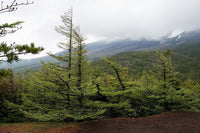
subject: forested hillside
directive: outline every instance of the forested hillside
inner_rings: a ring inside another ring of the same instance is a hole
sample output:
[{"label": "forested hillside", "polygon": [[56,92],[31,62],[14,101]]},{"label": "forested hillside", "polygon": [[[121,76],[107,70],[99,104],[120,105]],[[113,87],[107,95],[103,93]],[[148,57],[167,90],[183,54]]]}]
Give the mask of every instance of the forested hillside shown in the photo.
[{"label": "forested hillside", "polygon": [[[63,121],[67,122],[72,121],[80,121],[97,119],[102,118],[125,117],[142,117],[157,114],[168,111],[175,110],[200,111],[200,98],[199,100],[200,93],[198,79],[193,76],[189,77],[191,73],[180,73],[185,76],[179,75],[176,70],[178,70],[183,67],[175,62],[179,62],[181,64],[185,63],[187,64],[183,66],[190,67],[195,62],[190,62],[192,58],[177,53],[173,54],[169,49],[167,51],[145,52],[131,52],[118,54],[108,59],[104,57],[99,61],[92,62],[87,59],[85,47],[82,41],[84,41],[78,29],[73,31],[75,41],[77,41],[78,47],[72,51],[71,56],[68,51],[63,55],[56,56],[51,54],[51,56],[62,63],[58,64],[52,63],[42,63],[42,69],[32,72],[28,72],[23,75],[19,74],[15,76],[13,75],[12,70],[7,70],[1,71],[1,98],[1,108],[4,109],[0,111],[1,118],[1,122],[37,121]],[[68,61],[71,57],[71,64],[70,66]],[[198,61],[194,68],[198,67]],[[192,63],[187,63],[187,61]]]},{"label": "forested hillside", "polygon": [[[41,62],[41,69],[14,74],[13,69],[2,69],[0,72],[0,122],[76,122],[121,117],[144,117],[170,111],[187,111],[200,112],[200,97],[199,72],[200,64],[198,59],[191,53],[189,48],[183,48],[184,53],[179,53],[175,48],[174,52],[169,49],[163,50],[120,53],[109,58],[103,57],[99,60],[93,61],[89,60],[85,44],[86,38],[81,32],[80,27],[73,24],[73,8],[71,8],[61,16],[62,25],[55,28],[58,33],[65,37],[66,42],[60,42],[58,46],[63,49],[64,53],[57,55],[48,52],[50,57],[54,59],[54,62]],[[37,53],[44,49],[40,47],[36,49],[32,43],[30,50],[27,46],[19,47],[19,51],[28,48],[28,53],[32,52]],[[17,59],[12,56],[6,61],[10,62]],[[197,43],[193,43],[194,48],[200,45]],[[9,54],[10,52],[7,51],[3,53]],[[189,50],[188,54],[185,53]],[[14,57],[18,57],[16,54]]]},{"label": "forested hillside", "polygon": [[199,60],[200,58],[200,41],[196,41],[196,42],[185,43],[185,44],[177,46],[172,49],[172,51],[180,54],[186,56],[190,57],[190,58]]},{"label": "forested hillside", "polygon": [[[199,81],[200,73],[200,51],[200,42],[195,42],[193,43],[186,43],[175,47],[171,49],[172,52],[171,57],[171,61],[172,65],[175,70],[176,71],[180,73],[179,76],[182,79],[191,79],[197,81]],[[154,65],[157,63],[155,51],[134,51],[130,52],[126,52],[114,55],[114,56],[107,58],[118,63],[125,67],[128,67],[129,71],[129,75],[134,78],[136,78],[141,76],[143,71],[156,71]],[[101,61],[99,60],[97,61],[93,61],[92,63],[93,65],[97,65],[102,67],[102,70],[106,70],[107,65]]]}]

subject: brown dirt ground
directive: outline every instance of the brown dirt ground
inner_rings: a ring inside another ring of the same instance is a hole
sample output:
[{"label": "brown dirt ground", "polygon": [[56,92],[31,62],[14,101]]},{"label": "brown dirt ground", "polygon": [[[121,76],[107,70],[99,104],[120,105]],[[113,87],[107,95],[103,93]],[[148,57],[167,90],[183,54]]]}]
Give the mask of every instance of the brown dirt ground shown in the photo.
[{"label": "brown dirt ground", "polygon": [[[42,130],[34,129],[33,127],[37,128],[35,124],[23,124],[8,126],[6,127],[0,126],[0,133],[200,133],[200,113],[188,112],[168,112],[163,114],[142,118],[120,118],[94,121],[84,122],[77,124],[69,125],[60,127],[48,128]],[[39,127],[43,126],[41,125],[41,123]]]}]

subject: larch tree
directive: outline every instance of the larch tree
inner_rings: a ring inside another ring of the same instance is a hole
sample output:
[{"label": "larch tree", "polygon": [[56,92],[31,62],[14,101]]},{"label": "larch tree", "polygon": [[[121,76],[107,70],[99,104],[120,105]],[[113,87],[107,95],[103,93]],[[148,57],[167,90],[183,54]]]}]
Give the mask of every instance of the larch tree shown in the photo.
[{"label": "larch tree", "polygon": [[88,98],[93,95],[94,95],[96,91],[96,87],[95,86],[92,82],[92,70],[90,66],[90,64],[87,58],[85,47],[85,41],[86,39],[82,34],[79,27],[75,27],[73,30],[73,36],[76,43],[76,44],[73,50],[72,63],[73,68],[71,69],[72,75],[71,80],[72,88],[71,95],[73,100],[71,102],[71,110],[67,110],[69,111],[68,117],[72,118],[72,119],[80,121],[90,119],[95,119],[97,118],[105,112],[105,110],[98,106],[91,106],[92,103],[95,103]]},{"label": "larch tree", "polygon": [[[64,63],[63,69],[66,69],[64,73],[68,75],[68,81],[65,81],[63,80],[67,86],[67,100],[70,101],[70,96],[69,94],[71,86],[68,82],[69,81],[71,77],[72,59],[73,45],[75,44],[73,34],[73,27],[74,29],[73,22],[73,10],[74,9],[70,8],[67,13],[66,11],[62,17],[61,15],[61,19],[64,25],[56,27],[55,28],[56,31],[64,36],[65,36],[66,42],[60,42],[58,46],[58,47],[64,49],[62,50],[67,51],[62,55],[57,56],[51,53],[49,53],[49,55],[58,60]],[[60,67],[59,65],[58,67]]]},{"label": "larch tree", "polygon": [[[72,57],[73,43],[74,45],[73,38],[73,27],[74,29],[73,24],[73,10],[74,9],[70,8],[67,13],[66,11],[62,17],[61,15],[61,19],[64,25],[62,26],[55,27],[55,30],[59,33],[65,36],[66,38],[66,43],[60,42],[58,46],[64,50],[67,50],[68,54],[67,59],[66,57],[62,58],[61,57],[61,62],[63,58],[63,61],[68,61],[68,66],[67,68],[70,72],[71,68],[72,64],[71,61],[72,63]],[[68,76],[70,79],[71,75],[69,72]]]},{"label": "larch tree", "polygon": [[178,73],[175,71],[174,70],[171,63],[171,52],[169,49],[165,52],[161,51],[157,51],[156,53],[158,57],[158,63],[156,66],[158,71],[155,73],[158,81],[158,87],[159,87],[161,91],[160,96],[160,105],[164,107],[164,111],[167,111],[181,109],[189,109],[195,103],[192,103],[192,99],[194,98],[190,96],[192,92],[193,91],[185,90],[184,88],[181,84],[181,82],[177,77]]},{"label": "larch tree", "polygon": [[105,61],[110,69],[112,74],[107,74],[109,73],[100,74],[97,69],[97,72],[94,72],[94,77],[95,75],[96,79],[93,79],[96,89],[96,94],[92,97],[91,98],[94,102],[92,103],[91,101],[91,105],[98,107],[100,107],[106,110],[104,114],[105,117],[127,116],[133,116],[135,115],[135,111],[131,106],[129,98],[129,96],[131,89],[130,84],[128,84],[128,80],[125,75],[126,68],[125,68],[118,64],[114,62],[109,60],[106,58],[102,58],[102,61]]},{"label": "larch tree", "polygon": [[[26,81],[24,81],[28,84],[24,86],[26,87],[20,92],[24,100],[22,105],[25,116],[42,121],[63,121],[76,120],[95,119],[106,111],[100,107],[94,106],[96,107],[88,105],[89,97],[95,93],[96,88],[91,79],[91,72],[90,64],[87,58],[85,47],[85,37],[81,33],[79,28],[73,26],[71,18],[72,12],[71,8],[65,15],[61,17],[64,23],[64,26],[57,27],[56,30],[66,36],[67,42],[65,43],[60,43],[59,47],[64,48],[64,54],[58,55],[54,55],[50,52],[49,54],[60,62],[58,64],[52,63],[43,64],[42,70],[39,71],[32,74],[31,78]],[[30,108],[30,104],[35,105],[34,108]]]},{"label": "larch tree", "polygon": [[87,60],[86,57],[88,57],[84,54],[86,54],[86,50],[84,50],[84,43],[85,39],[80,32],[80,30],[78,27],[73,31],[75,35],[74,36],[77,43],[77,47],[74,49],[75,53],[74,60],[75,58],[74,63],[74,68],[76,69],[74,73],[74,74],[77,78],[76,83],[76,87],[79,92],[80,92],[80,96],[78,96],[78,100],[80,104],[80,106],[82,106],[83,94],[82,89],[83,91],[82,84],[84,80],[85,82],[86,73],[84,73],[86,69],[85,66],[86,68],[86,64]]}]

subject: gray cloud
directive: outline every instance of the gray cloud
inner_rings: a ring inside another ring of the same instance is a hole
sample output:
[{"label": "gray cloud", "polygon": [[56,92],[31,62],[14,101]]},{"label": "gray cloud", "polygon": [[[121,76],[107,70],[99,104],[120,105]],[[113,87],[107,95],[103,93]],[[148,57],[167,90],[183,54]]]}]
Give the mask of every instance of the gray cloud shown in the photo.
[{"label": "gray cloud", "polygon": [[12,22],[17,20],[21,20],[25,21],[23,30],[19,31],[12,35],[9,35],[3,38],[0,38],[0,41],[4,40],[8,41],[25,42],[31,42],[33,41],[44,46],[48,51],[55,51],[57,42],[64,40],[65,39],[54,30],[54,26],[58,26],[62,24],[60,20],[60,16],[72,6],[74,10],[74,21],[76,25],[80,25],[82,31],[90,40],[94,40],[99,38],[112,39],[128,38],[137,39],[143,38],[152,39],[159,39],[163,36],[170,32],[185,31],[195,30],[200,28],[200,7],[199,9],[200,1],[198,0],[36,0],[34,4],[29,6],[19,7],[18,11],[11,13],[1,14],[1,23],[7,22]]}]

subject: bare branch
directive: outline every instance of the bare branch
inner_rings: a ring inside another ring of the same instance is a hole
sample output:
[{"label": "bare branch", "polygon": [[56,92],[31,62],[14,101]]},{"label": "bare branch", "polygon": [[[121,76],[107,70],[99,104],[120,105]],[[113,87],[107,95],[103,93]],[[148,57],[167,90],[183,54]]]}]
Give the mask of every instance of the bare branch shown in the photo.
[{"label": "bare branch", "polygon": [[32,4],[35,2],[33,1],[29,2],[29,0],[28,0],[25,2],[17,3],[17,0],[13,0],[13,2],[9,5],[4,5],[3,1],[1,1],[1,5],[0,12],[1,13],[9,12],[16,11],[18,6],[20,6]]}]

